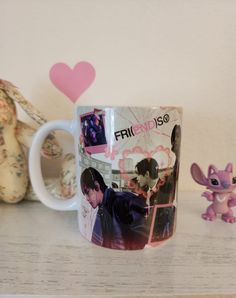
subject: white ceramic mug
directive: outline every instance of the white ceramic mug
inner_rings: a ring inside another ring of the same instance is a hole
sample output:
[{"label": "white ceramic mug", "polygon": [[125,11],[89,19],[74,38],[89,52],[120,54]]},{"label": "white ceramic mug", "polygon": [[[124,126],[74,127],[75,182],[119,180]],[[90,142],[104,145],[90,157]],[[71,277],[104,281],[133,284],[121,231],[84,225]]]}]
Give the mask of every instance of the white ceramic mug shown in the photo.
[{"label": "white ceramic mug", "polygon": [[[82,235],[90,241],[102,247],[133,250],[156,245],[171,237],[175,229],[176,221],[177,197],[177,187],[179,166],[181,131],[182,109],[178,107],[88,107],[76,106],[74,120],[60,120],[48,122],[37,131],[30,150],[29,165],[32,186],[39,199],[48,207],[58,210],[78,210],[79,229]],[[52,196],[46,189],[43,181],[40,162],[40,149],[46,136],[53,130],[65,130],[74,136],[77,167],[77,176],[78,190],[76,196],[67,200],[60,200]]]}]

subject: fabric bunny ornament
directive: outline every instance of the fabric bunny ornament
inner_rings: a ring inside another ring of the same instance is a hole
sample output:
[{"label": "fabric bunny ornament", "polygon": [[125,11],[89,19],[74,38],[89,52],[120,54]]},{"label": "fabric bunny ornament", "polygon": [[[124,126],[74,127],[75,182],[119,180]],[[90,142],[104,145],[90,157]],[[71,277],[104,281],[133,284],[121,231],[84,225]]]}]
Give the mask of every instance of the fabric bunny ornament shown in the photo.
[{"label": "fabric bunny ornament", "polygon": [[[27,163],[27,159],[25,150],[30,147],[33,135],[37,130],[22,122],[17,119],[16,107],[15,103],[18,103],[23,109],[39,126],[47,122],[46,118],[24,98],[16,87],[8,81],[0,80],[0,178],[0,200],[10,203],[16,203],[20,201],[25,197],[30,198],[31,190],[27,196],[27,190],[29,182]],[[64,188],[68,188],[68,184],[71,188],[71,193],[67,196],[69,197],[73,195],[75,187],[75,168],[68,168],[73,160],[73,154],[70,158],[70,163],[67,162],[68,156],[65,158],[64,167],[61,173],[61,178],[59,182],[61,186],[61,192],[64,192]],[[50,134],[45,140],[41,150],[41,155],[49,159],[58,158],[62,156],[62,150],[53,134]],[[71,175],[67,175],[69,171]]]},{"label": "fabric bunny ornament", "polygon": [[220,214],[223,221],[230,223],[236,222],[236,217],[234,217],[232,207],[236,205],[236,194],[233,193],[233,190],[236,189],[236,177],[233,176],[233,166],[229,162],[224,170],[218,170],[214,165],[210,165],[208,169],[208,176],[206,177],[204,173],[196,163],[193,163],[191,167],[191,174],[193,178],[198,184],[206,186],[210,191],[203,192],[202,196],[206,198],[209,201],[213,203],[207,208],[206,212],[201,215],[203,219],[212,221],[216,219],[218,213]]}]

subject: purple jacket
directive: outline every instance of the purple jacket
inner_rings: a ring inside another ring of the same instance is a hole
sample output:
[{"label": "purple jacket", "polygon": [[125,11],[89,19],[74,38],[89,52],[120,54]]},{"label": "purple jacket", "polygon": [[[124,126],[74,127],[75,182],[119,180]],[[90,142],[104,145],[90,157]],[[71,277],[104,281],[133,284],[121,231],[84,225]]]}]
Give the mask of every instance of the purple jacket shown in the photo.
[{"label": "purple jacket", "polygon": [[104,193],[103,200],[99,207],[92,235],[92,242],[98,245],[110,248],[121,249],[127,249],[131,250],[138,249],[142,249],[148,241],[148,235],[146,222],[147,206],[143,199],[130,192],[116,192],[108,187]]}]

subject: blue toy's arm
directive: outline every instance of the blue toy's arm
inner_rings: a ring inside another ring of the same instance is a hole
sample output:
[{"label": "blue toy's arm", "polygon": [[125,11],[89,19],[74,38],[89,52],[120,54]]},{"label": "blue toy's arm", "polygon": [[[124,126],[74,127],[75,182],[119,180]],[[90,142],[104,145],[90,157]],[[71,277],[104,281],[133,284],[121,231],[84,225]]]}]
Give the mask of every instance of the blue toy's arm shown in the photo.
[{"label": "blue toy's arm", "polygon": [[209,192],[210,191],[206,191],[202,193],[202,197],[204,197],[209,201],[213,201],[214,199],[213,193]]},{"label": "blue toy's arm", "polygon": [[232,193],[230,195],[230,200],[228,202],[228,206],[231,207],[236,206],[236,194]]}]

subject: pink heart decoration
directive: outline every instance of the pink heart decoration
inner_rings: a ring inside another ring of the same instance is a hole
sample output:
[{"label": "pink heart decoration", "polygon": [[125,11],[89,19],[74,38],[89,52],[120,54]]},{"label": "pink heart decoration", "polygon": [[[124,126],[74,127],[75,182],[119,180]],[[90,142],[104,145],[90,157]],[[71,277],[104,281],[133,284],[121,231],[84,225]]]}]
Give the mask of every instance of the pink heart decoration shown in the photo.
[{"label": "pink heart decoration", "polygon": [[72,102],[76,102],[76,101],[81,95],[85,90],[87,90],[94,80],[96,73],[94,67],[90,63],[86,62],[80,62],[75,65],[76,66],[72,69],[67,65],[63,63],[58,63],[52,66],[49,73],[50,79],[56,88],[66,95]]}]

